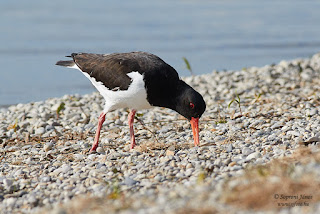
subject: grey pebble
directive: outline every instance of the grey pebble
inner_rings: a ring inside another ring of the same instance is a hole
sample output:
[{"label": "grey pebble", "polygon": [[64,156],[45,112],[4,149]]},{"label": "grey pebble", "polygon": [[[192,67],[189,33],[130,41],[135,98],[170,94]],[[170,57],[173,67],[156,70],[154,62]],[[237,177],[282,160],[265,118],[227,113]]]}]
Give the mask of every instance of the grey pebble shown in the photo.
[{"label": "grey pebble", "polygon": [[261,155],[259,152],[255,152],[250,154],[245,158],[248,160],[256,159],[262,156]]},{"label": "grey pebble", "polygon": [[244,155],[248,155],[254,152],[253,150],[247,147],[244,147],[242,150],[242,154]]},{"label": "grey pebble", "polygon": [[45,133],[45,128],[44,127],[40,127],[36,129],[35,132],[36,135],[41,135]]},{"label": "grey pebble", "polygon": [[100,154],[105,154],[105,152],[103,148],[99,146],[100,147],[97,147],[96,151]]},{"label": "grey pebble", "polygon": [[312,109],[308,111],[310,112],[308,112],[309,116],[319,115],[318,114],[318,110],[315,108]]},{"label": "grey pebble", "polygon": [[40,179],[42,182],[50,182],[51,180],[52,179],[48,176],[45,176]]},{"label": "grey pebble", "polygon": [[79,161],[84,160],[84,155],[80,154],[74,154],[73,156],[75,160],[75,161]]},{"label": "grey pebble", "polygon": [[35,205],[38,201],[38,199],[33,195],[32,195],[28,197],[28,203]]},{"label": "grey pebble", "polygon": [[11,197],[10,198],[6,198],[3,202],[5,204],[7,204],[5,205],[11,208],[13,208],[17,200],[17,198]]},{"label": "grey pebble", "polygon": [[45,152],[47,152],[53,148],[53,142],[49,142],[45,144],[43,148]]},{"label": "grey pebble", "polygon": [[5,188],[5,189],[10,190],[13,184],[13,180],[5,178],[5,179],[2,180],[3,184]]},{"label": "grey pebble", "polygon": [[227,147],[226,151],[229,152],[231,152],[233,148],[232,144],[229,144]]},{"label": "grey pebble", "polygon": [[132,186],[138,183],[139,182],[129,177],[125,177],[124,182],[124,184],[128,186]]}]

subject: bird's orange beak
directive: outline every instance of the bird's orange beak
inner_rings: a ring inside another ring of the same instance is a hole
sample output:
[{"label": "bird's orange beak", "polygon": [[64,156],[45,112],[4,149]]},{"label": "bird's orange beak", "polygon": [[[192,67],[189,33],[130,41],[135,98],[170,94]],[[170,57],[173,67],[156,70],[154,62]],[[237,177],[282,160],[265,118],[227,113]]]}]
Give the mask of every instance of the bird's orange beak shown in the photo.
[{"label": "bird's orange beak", "polygon": [[194,144],[195,146],[199,146],[199,124],[198,126],[199,122],[199,118],[194,118],[192,117],[190,121],[193,133],[194,140]]}]

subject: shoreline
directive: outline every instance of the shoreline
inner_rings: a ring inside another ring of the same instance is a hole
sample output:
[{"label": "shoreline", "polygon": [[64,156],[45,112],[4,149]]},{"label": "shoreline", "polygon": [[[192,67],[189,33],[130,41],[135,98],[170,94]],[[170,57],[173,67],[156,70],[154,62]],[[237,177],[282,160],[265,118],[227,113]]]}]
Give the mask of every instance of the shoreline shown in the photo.
[{"label": "shoreline", "polygon": [[[122,109],[108,113],[102,129],[100,146],[95,154],[88,154],[103,103],[102,97],[96,92],[83,95],[67,95],[38,102],[13,105],[0,111],[0,152],[1,156],[0,185],[0,209],[6,213],[23,211],[29,213],[83,212],[88,213],[94,209],[99,213],[107,212],[112,213],[197,213],[216,212],[243,213],[259,211],[275,213],[288,210],[294,213],[308,212],[313,213],[320,212],[319,194],[316,190],[320,182],[319,178],[320,152],[319,148],[320,136],[320,54],[316,54],[310,58],[282,61],[278,64],[246,68],[239,71],[215,71],[209,74],[186,77],[182,78],[202,94],[208,107],[200,120],[200,147],[194,147],[189,123],[172,110],[160,108],[142,111],[140,118],[145,124],[135,123],[137,146],[133,151],[129,149],[130,139],[127,124],[127,112]],[[293,200],[296,196],[305,196],[295,204]],[[289,184],[302,187],[293,191]],[[64,108],[57,111],[63,102]],[[290,168],[291,174],[284,173]]]},{"label": "shoreline", "polygon": [[[25,104],[37,102],[41,102],[49,99],[60,98],[66,95],[73,96],[75,95],[76,96],[80,95],[81,96],[95,92],[96,92],[96,90],[92,85],[92,92],[88,93],[70,93],[59,96],[56,96],[48,97],[45,99],[32,101],[20,103],[2,104],[0,104],[0,109],[6,109],[11,106],[14,106],[20,104]],[[190,72],[188,76],[182,76],[179,74],[182,79],[187,79],[194,76],[210,75],[211,74],[214,72],[231,72],[241,71],[239,70],[231,69],[225,69],[217,70],[215,69],[208,73],[192,75]],[[282,60],[282,61],[286,61],[288,62],[297,60],[301,60],[303,61],[308,59],[312,57],[299,57],[299,58],[288,60]],[[263,66],[256,66],[244,67],[246,68],[244,69],[257,68],[273,65],[277,65],[274,63],[270,64],[267,64]],[[88,83],[89,87],[91,83],[89,81]],[[280,62],[276,63],[279,64],[281,61]],[[317,52],[316,54],[313,55],[317,55]],[[242,70],[244,68],[240,69]]]}]

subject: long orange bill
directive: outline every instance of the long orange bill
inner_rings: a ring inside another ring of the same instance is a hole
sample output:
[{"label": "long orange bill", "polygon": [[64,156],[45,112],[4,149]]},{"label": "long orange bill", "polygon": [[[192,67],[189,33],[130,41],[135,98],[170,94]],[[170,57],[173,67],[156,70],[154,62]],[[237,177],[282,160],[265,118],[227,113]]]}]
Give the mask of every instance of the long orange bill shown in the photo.
[{"label": "long orange bill", "polygon": [[194,140],[194,144],[195,146],[199,146],[199,128],[198,124],[199,122],[199,118],[194,118],[192,117],[190,121],[193,133]]}]

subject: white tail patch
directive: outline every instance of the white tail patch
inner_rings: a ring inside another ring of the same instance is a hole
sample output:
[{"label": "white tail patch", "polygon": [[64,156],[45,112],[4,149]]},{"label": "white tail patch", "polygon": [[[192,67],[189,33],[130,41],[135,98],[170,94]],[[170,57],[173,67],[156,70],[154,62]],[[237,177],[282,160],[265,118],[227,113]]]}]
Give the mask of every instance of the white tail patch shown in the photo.
[{"label": "white tail patch", "polygon": [[72,66],[68,66],[68,68],[71,68],[76,69],[82,71],[74,62],[74,65]]}]

